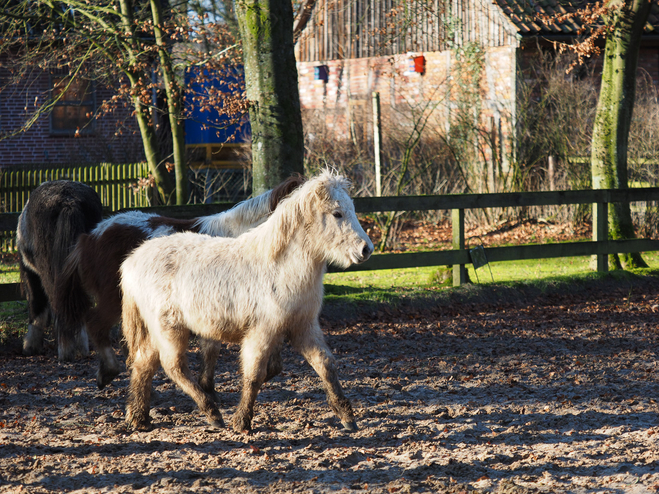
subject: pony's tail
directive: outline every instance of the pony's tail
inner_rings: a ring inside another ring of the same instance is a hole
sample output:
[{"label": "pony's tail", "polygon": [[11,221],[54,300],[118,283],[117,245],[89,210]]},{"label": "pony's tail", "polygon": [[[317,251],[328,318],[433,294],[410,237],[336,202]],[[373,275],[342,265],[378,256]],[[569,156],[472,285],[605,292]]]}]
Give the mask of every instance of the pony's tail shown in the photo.
[{"label": "pony's tail", "polygon": [[76,245],[64,261],[60,272],[56,279],[56,285],[55,296],[52,302],[53,310],[65,331],[72,333],[79,331],[83,324],[85,314],[91,309],[93,301],[84,286],[80,272],[85,247],[90,240],[89,234],[81,234]]},{"label": "pony's tail", "polygon": [[80,333],[82,326],[77,318],[73,318],[77,313],[77,308],[72,310],[66,306],[75,307],[88,304],[88,297],[79,286],[70,286],[64,289],[59,287],[67,257],[81,235],[91,230],[95,225],[89,223],[79,209],[75,208],[64,207],[58,215],[51,253],[51,263],[50,267],[54,293],[50,296],[52,308],[58,330],[65,337],[77,337]]},{"label": "pony's tail", "polygon": [[126,363],[127,368],[130,368],[138,352],[148,340],[148,330],[137,305],[132,297],[124,292],[122,302],[122,330],[125,346],[128,352]]},{"label": "pony's tail", "polygon": [[51,269],[52,279],[56,280],[62,269],[67,257],[81,235],[89,232],[95,225],[87,223],[83,214],[75,208],[64,207],[58,216],[55,231],[51,254]]}]

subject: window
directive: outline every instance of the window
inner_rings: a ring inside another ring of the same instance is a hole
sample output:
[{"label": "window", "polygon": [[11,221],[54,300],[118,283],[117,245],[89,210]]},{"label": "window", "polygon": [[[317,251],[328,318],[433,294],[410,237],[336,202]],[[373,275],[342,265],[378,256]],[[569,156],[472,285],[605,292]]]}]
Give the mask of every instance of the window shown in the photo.
[{"label": "window", "polygon": [[65,77],[52,77],[52,99],[59,99],[55,104],[51,113],[51,133],[64,135],[81,134],[88,134],[93,132],[93,116],[95,109],[94,87],[92,82],[80,79],[71,80]]}]

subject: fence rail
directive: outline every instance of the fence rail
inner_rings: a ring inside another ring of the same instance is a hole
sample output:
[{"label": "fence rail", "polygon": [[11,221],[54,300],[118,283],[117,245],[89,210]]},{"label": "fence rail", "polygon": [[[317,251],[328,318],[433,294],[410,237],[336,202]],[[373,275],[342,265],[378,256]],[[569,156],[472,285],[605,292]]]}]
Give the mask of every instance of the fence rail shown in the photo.
[{"label": "fence rail", "polygon": [[[597,259],[597,271],[608,271],[608,254],[659,251],[659,240],[650,239],[608,240],[608,204],[654,201],[659,201],[659,188],[621,189],[490,194],[469,194],[434,196],[376,197],[353,199],[358,213],[397,211],[452,210],[453,245],[451,250],[394,254],[375,254],[364,264],[351,267],[347,271],[374,270],[430,266],[453,265],[454,285],[466,282],[466,265],[473,263],[465,243],[464,209],[471,209],[583,204],[593,204],[593,241],[535,245],[525,245],[485,248],[486,259],[490,262],[595,255]],[[217,213],[228,209],[233,203],[186,206],[169,206],[139,209],[172,217],[187,218]],[[18,284],[0,284],[0,301],[20,300]],[[7,229],[15,230],[18,214],[0,214],[0,230]]]}]

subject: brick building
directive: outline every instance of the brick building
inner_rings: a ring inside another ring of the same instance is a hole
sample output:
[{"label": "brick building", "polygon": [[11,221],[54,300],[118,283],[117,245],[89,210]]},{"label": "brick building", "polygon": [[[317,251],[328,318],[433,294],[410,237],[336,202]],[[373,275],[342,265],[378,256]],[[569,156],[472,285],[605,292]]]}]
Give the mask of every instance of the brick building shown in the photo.
[{"label": "brick building", "polygon": [[[561,12],[561,5],[551,0],[537,0],[531,12],[529,0],[451,0],[442,10],[440,0],[401,2],[394,0],[317,0],[312,16],[296,45],[301,105],[307,121],[318,120],[339,138],[372,136],[371,93],[379,92],[383,116],[395,119],[394,109],[399,111],[435,101],[436,125],[451,126],[451,117],[469,89],[465,75],[471,48],[478,45],[481,68],[478,79],[479,119],[504,148],[515,121],[519,80],[530,61],[538,56],[538,49],[550,48],[552,41],[565,41],[576,37],[578,27],[569,20],[560,25],[535,23],[531,15],[537,11],[553,15]],[[90,121],[87,115],[97,110],[101,102],[110,98],[114,91],[93,84],[73,89],[50,114],[41,116],[28,131],[12,134],[25,120],[35,102],[48,97],[61,75],[39,72],[32,79],[0,91],[0,165],[105,162],[135,162],[143,159],[142,143],[130,105],[105,116]],[[653,8],[639,58],[639,69],[650,75],[659,87],[659,24],[657,3],[653,1]],[[6,75],[0,65],[0,81]]]},{"label": "brick building", "polygon": [[[30,78],[4,88],[0,93],[0,166],[31,164],[37,165],[99,163],[133,163],[144,159],[141,138],[130,106],[121,106],[108,115],[92,118],[102,102],[111,98],[115,92],[110,88],[102,87],[91,82],[77,80],[66,86],[65,94],[49,113],[40,116],[28,130],[20,131],[21,127],[30,116],[39,102],[51,97],[52,92],[64,90],[63,80],[64,74],[35,71]],[[6,65],[0,67],[0,80],[7,80]]]},{"label": "brick building", "polygon": [[[545,13],[552,16],[565,12],[570,2],[514,0],[451,0],[442,11],[439,2],[405,2],[398,4],[390,0],[318,0],[310,21],[296,45],[301,103],[307,120],[323,119],[327,129],[340,138],[356,137],[372,133],[370,101],[372,92],[377,91],[380,95],[383,117],[395,118],[394,108],[413,107],[429,100],[436,101],[436,125],[451,125],[451,115],[468,89],[464,82],[465,61],[470,55],[469,48],[480,47],[480,71],[478,82],[480,122],[498,138],[501,147],[505,147],[516,120],[519,82],[531,61],[538,57],[538,50],[551,49],[554,41],[570,41],[576,37],[579,26],[569,19],[560,25],[553,23],[543,24],[534,19],[534,13]],[[650,74],[655,84],[659,83],[659,6],[654,2],[640,54],[639,70]],[[500,148],[502,158],[507,154]]]}]

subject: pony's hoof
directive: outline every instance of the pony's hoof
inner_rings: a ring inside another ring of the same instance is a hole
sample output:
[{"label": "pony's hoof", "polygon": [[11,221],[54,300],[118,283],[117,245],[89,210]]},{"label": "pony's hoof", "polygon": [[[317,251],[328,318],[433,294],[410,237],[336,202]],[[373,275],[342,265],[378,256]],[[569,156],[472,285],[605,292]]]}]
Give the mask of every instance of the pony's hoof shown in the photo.
[{"label": "pony's hoof", "polygon": [[36,347],[29,345],[24,345],[22,352],[23,356],[32,356],[44,354],[43,347]]},{"label": "pony's hoof", "polygon": [[138,422],[130,421],[126,421],[126,426],[128,430],[139,432],[149,432],[153,430],[153,424],[149,421],[142,421]]},{"label": "pony's hoof", "polygon": [[251,421],[246,417],[238,417],[234,416],[232,420],[232,427],[235,433],[249,433],[251,430]]},{"label": "pony's hoof", "polygon": [[344,430],[350,432],[354,432],[358,430],[358,427],[355,420],[350,420],[352,421],[343,421],[341,422]]},{"label": "pony's hoof", "polygon": [[125,424],[127,429],[136,431],[145,432],[151,431],[153,427],[152,426],[150,418],[148,414],[140,413],[135,414],[129,408],[126,413]]},{"label": "pony's hoof", "polygon": [[99,367],[97,374],[97,385],[99,390],[101,390],[111,382],[112,382],[117,375],[122,371],[118,369],[113,369],[107,370]]},{"label": "pony's hoof", "polygon": [[75,348],[63,348],[59,347],[58,350],[58,360],[62,362],[74,362],[77,356],[77,352]]},{"label": "pony's hoof", "polygon": [[221,417],[219,418],[209,419],[209,423],[212,428],[219,429],[223,429],[225,428],[225,424],[222,418]]}]

